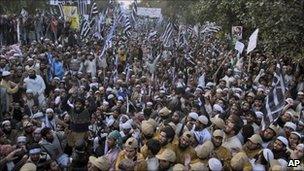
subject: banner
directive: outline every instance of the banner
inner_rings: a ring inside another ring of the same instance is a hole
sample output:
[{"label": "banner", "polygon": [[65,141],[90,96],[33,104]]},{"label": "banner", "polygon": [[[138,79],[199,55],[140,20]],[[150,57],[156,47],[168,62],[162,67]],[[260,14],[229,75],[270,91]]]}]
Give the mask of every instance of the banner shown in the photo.
[{"label": "banner", "polygon": [[249,39],[248,47],[247,48],[247,54],[254,50],[255,49],[257,44],[257,40],[259,29],[256,29],[252,34]]},{"label": "banner", "polygon": [[242,54],[243,50],[245,46],[242,42],[237,41],[235,45],[235,50],[239,51],[238,52],[238,54]]},{"label": "banner", "polygon": [[148,17],[153,18],[162,18],[161,8],[148,8],[138,7],[137,10],[137,15],[140,16]]},{"label": "banner", "polygon": [[232,29],[232,34],[233,40],[241,40],[242,38],[243,27],[241,26],[233,26]]},{"label": "banner", "polygon": [[75,29],[77,29],[78,30],[80,26],[79,22],[79,18],[78,11],[76,6],[63,6],[64,19],[65,21],[70,23],[70,28]]}]

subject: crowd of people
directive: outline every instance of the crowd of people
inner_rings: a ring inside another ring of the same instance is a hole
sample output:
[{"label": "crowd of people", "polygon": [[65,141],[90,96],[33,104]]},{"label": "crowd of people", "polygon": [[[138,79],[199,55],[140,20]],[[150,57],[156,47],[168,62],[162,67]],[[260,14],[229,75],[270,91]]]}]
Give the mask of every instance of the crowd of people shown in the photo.
[{"label": "crowd of people", "polygon": [[[205,37],[203,41],[194,36],[190,38],[187,52],[175,47],[163,47],[158,34],[151,41],[146,34],[138,34],[136,38],[125,39],[118,32],[113,39],[113,45],[106,52],[103,57],[99,58],[102,48],[102,42],[91,40],[84,44],[80,44],[72,38],[62,42],[58,41],[53,37],[39,37],[28,39],[21,44],[8,45],[13,42],[6,37],[0,41],[4,43],[1,50],[0,63],[1,80],[0,87],[0,128],[0,170],[31,170],[48,170],[52,171],[69,170],[111,171],[116,170],[210,170],[214,171],[227,170],[287,170],[291,169],[304,170],[304,147],[303,141],[304,79],[303,66],[295,63],[287,56],[280,56],[287,88],[285,96],[286,104],[278,118],[266,128],[262,129],[261,121],[266,113],[262,110],[264,99],[271,88],[276,64],[276,55],[269,52],[256,51],[248,55],[238,56],[234,50],[230,50],[227,41],[221,39],[215,34]],[[301,165],[296,168],[287,167],[289,160],[301,160]],[[183,57],[191,50],[191,58]],[[8,35],[0,29],[2,37]]]}]

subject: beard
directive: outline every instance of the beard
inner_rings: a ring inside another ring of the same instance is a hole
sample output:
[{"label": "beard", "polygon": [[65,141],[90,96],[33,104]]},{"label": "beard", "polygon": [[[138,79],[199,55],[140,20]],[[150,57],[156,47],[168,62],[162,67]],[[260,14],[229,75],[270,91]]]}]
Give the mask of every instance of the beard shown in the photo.
[{"label": "beard", "polygon": [[53,120],[54,116],[52,115],[53,116],[48,116],[49,121],[50,120]]},{"label": "beard", "polygon": [[12,130],[13,129],[3,129],[3,132],[6,134],[10,134]]},{"label": "beard", "polygon": [[261,136],[261,137],[263,141],[264,142],[268,142],[272,140],[272,138],[267,138],[263,136]]},{"label": "beard", "polygon": [[80,114],[83,110],[83,108],[75,108],[75,112],[78,114]]},{"label": "beard", "polygon": [[179,148],[183,150],[184,150],[190,145],[187,145],[179,143]]},{"label": "beard", "polygon": [[34,79],[38,76],[34,75],[29,75],[30,80],[31,79]]},{"label": "beard", "polygon": [[166,141],[164,142],[160,142],[160,145],[163,146],[167,145],[169,143]]}]

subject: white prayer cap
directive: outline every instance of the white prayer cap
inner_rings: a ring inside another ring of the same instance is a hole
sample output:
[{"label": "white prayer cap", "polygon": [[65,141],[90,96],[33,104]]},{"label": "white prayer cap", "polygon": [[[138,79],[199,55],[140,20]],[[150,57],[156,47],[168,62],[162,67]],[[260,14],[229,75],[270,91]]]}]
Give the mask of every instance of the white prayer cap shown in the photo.
[{"label": "white prayer cap", "polygon": [[208,163],[210,170],[215,171],[222,170],[222,166],[223,168],[221,161],[216,158],[210,158],[208,161]]},{"label": "white prayer cap", "polygon": [[124,130],[131,129],[132,127],[130,123],[131,122],[126,122],[122,124],[121,123],[121,128]]},{"label": "white prayer cap", "polygon": [[261,164],[253,164],[253,166],[252,171],[266,171],[265,166]]},{"label": "white prayer cap", "polygon": [[285,127],[291,128],[294,132],[296,129],[296,124],[295,124],[292,122],[286,122],[284,126]]},{"label": "white prayer cap", "polygon": [[36,128],[34,131],[34,133],[39,134],[40,134],[42,129],[40,128]]},{"label": "white prayer cap", "polygon": [[33,58],[28,58],[27,61],[33,61]]},{"label": "white prayer cap", "polygon": [[20,57],[22,55],[18,53],[14,53],[13,56],[14,57]]},{"label": "white prayer cap", "polygon": [[113,96],[115,95],[111,94],[109,96],[108,94],[108,99],[111,99],[115,97]]},{"label": "white prayer cap", "polygon": [[12,73],[8,71],[3,71],[2,74],[3,77],[8,76]]},{"label": "white prayer cap", "polygon": [[190,117],[195,120],[199,119],[198,118],[198,114],[195,112],[191,112],[189,113],[189,117]]},{"label": "white prayer cap", "polygon": [[304,92],[302,91],[300,91],[296,94],[299,95],[304,95]]},{"label": "white prayer cap", "polygon": [[103,101],[103,105],[106,106],[110,104],[106,101]]},{"label": "white prayer cap", "polygon": [[257,118],[261,118],[265,115],[260,111],[256,111],[255,113],[257,117]]},{"label": "white prayer cap", "polygon": [[222,107],[218,104],[214,104],[213,106],[213,110],[217,112],[224,113],[224,111]]},{"label": "white prayer cap", "polygon": [[290,133],[293,134],[294,134],[298,136],[300,140],[302,138],[301,134],[295,131],[294,131]]},{"label": "white prayer cap", "polygon": [[106,90],[106,92],[112,92],[112,88],[110,87],[109,86]]},{"label": "white prayer cap", "polygon": [[53,80],[60,80],[60,78],[58,77],[54,77]]},{"label": "white prayer cap", "polygon": [[27,88],[26,93],[29,93],[27,94],[33,93],[33,90],[32,89],[28,89]]},{"label": "white prayer cap", "polygon": [[198,117],[198,120],[205,125],[207,125],[209,120],[208,119],[206,116],[202,115]]},{"label": "white prayer cap", "polygon": [[122,96],[118,96],[118,100],[121,101],[125,100],[124,99]]},{"label": "white prayer cap", "polygon": [[8,120],[6,120],[2,122],[2,126],[7,125],[5,124],[9,124],[12,123]]},{"label": "white prayer cap", "polygon": [[285,137],[281,136],[278,136],[277,139],[278,140],[282,142],[287,148],[288,145],[288,141]]},{"label": "white prayer cap", "polygon": [[303,152],[304,148],[304,144],[302,143],[301,143],[296,146],[299,147],[302,149]]},{"label": "white prayer cap", "polygon": [[160,90],[159,92],[163,94],[165,94],[165,90]]},{"label": "white prayer cap", "polygon": [[270,149],[267,148],[263,149],[263,152],[262,150],[264,158],[269,162],[274,159],[274,155],[272,151]]},{"label": "white prayer cap", "polygon": [[47,110],[46,108],[46,113],[53,113],[54,112],[52,108],[48,108]]},{"label": "white prayer cap", "polygon": [[18,136],[17,141],[17,143],[23,142],[26,143],[26,139],[28,139],[24,136]]},{"label": "white prayer cap", "polygon": [[151,102],[147,102],[147,106],[152,106],[154,104]]},{"label": "white prayer cap", "polygon": [[290,104],[293,104],[294,100],[292,98],[288,98],[284,101]]},{"label": "white prayer cap", "polygon": [[244,91],[240,88],[233,88],[233,92],[242,93]]},{"label": "white prayer cap", "polygon": [[224,91],[222,89],[218,88],[217,90],[216,88],[216,93],[222,93]]},{"label": "white prayer cap", "polygon": [[57,88],[53,91],[57,92],[55,91],[60,92],[60,90],[61,89]]}]

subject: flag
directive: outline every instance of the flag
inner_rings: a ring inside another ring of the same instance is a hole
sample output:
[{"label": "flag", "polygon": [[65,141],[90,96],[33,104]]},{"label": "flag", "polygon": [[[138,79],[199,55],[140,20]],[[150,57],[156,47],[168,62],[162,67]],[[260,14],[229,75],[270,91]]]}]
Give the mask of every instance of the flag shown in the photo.
[{"label": "flag", "polygon": [[22,9],[20,15],[24,18],[28,17],[28,12],[24,9]]},{"label": "flag", "polygon": [[247,54],[254,50],[255,49],[257,44],[257,40],[259,29],[256,29],[252,34],[249,39],[248,47],[247,48]]},{"label": "flag", "polygon": [[90,31],[90,22],[89,24],[88,20],[84,20],[82,24],[80,35],[82,38],[86,38],[88,35]]},{"label": "flag", "polygon": [[239,51],[238,52],[238,54],[242,54],[244,47],[245,46],[242,42],[238,41],[237,41],[235,45],[235,50]]},{"label": "flag", "polygon": [[179,47],[184,47],[188,45],[188,43],[186,39],[186,37],[185,26],[181,25],[180,24],[178,37],[178,41],[177,43]]},{"label": "flag", "polygon": [[132,9],[131,17],[134,24],[136,23],[137,9],[137,1],[136,0],[133,2]]},{"label": "flag", "polygon": [[91,7],[90,16],[95,15],[99,13],[98,10],[98,8],[96,2],[94,2]]},{"label": "flag", "polygon": [[262,125],[264,129],[277,119],[281,113],[284,107],[285,103],[285,92],[286,88],[283,73],[282,68],[279,62],[277,62],[276,69],[272,83],[272,87],[271,89],[265,98],[264,109],[264,115]]},{"label": "flag", "polygon": [[161,38],[163,42],[164,47],[165,46],[169,46],[170,41],[174,30],[174,27],[172,22],[169,22],[166,27],[165,31]]},{"label": "flag", "polygon": [[63,4],[62,3],[58,3],[58,7],[60,12],[60,18],[61,16],[63,20],[64,18]]},{"label": "flag", "polygon": [[124,32],[128,38],[129,37],[131,36],[130,30],[131,28],[131,24],[128,16],[127,17],[126,15],[125,20]]}]

